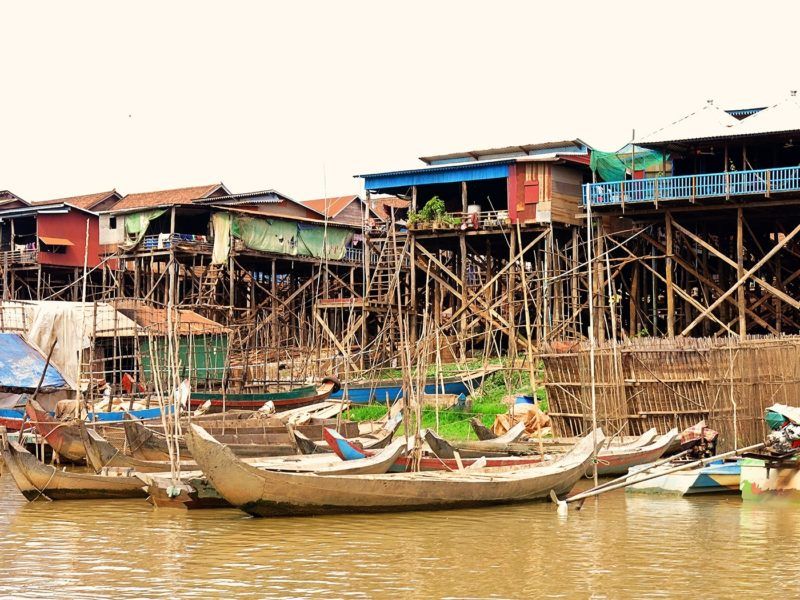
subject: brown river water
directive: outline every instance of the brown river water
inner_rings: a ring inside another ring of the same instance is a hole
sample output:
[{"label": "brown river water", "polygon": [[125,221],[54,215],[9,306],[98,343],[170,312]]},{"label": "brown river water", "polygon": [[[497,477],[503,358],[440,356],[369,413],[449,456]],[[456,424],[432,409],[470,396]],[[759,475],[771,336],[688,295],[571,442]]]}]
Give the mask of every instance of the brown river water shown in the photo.
[{"label": "brown river water", "polygon": [[26,503],[6,475],[0,478],[0,597],[275,598],[665,598],[800,598],[800,508],[743,504],[737,496],[675,499],[612,492],[561,518],[550,503],[442,512],[284,519],[255,519],[235,510],[182,511],[155,509],[143,501],[75,501]]}]

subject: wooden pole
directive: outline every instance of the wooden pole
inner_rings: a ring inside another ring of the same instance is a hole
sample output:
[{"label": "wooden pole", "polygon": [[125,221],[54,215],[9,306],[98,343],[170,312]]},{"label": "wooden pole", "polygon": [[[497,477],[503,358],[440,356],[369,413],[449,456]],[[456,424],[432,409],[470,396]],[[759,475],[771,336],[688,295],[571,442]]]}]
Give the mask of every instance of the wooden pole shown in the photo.
[{"label": "wooden pole", "polygon": [[665,215],[666,227],[666,270],[665,275],[666,281],[667,303],[667,336],[671,338],[675,336],[675,310],[673,280],[673,233],[671,212],[667,211]]},{"label": "wooden pole", "polygon": [[509,249],[508,278],[507,294],[508,298],[508,354],[513,359],[516,355],[516,337],[515,320],[516,320],[514,303],[515,297],[514,289],[516,285],[516,280],[514,267],[516,260],[516,236],[512,235],[510,239]]},{"label": "wooden pole", "polygon": [[[461,303],[462,313],[460,319],[460,337],[459,348],[461,362],[466,361],[467,314],[466,315],[468,293],[467,278],[467,256],[466,233],[462,231],[459,235],[460,259],[460,274],[462,294]],[[466,215],[468,203],[468,195],[467,182],[461,181],[462,214]]]},{"label": "wooden pole", "polygon": [[[737,269],[737,277],[742,278],[744,274],[744,257],[743,234],[743,207],[737,208],[736,243]],[[737,290],[738,322],[738,332],[741,339],[745,337],[747,332],[746,321],[746,305],[745,290],[744,286],[739,286]]]},{"label": "wooden pole", "polygon": [[571,503],[604,493],[625,487],[696,467],[705,465],[713,461],[722,459],[747,452],[757,450],[765,446],[764,442],[740,449],[727,452],[711,457],[690,462],[679,466],[642,477],[631,477],[626,480],[614,485],[605,485],[599,489],[597,485],[591,489],[568,498],[562,502],[567,503]]},{"label": "wooden pole", "polygon": [[587,265],[589,305],[589,350],[590,372],[590,390],[592,421],[593,449],[593,475],[594,485],[598,486],[597,449],[597,416],[596,393],[595,352],[596,341],[595,336],[594,301],[594,294],[593,283],[594,275],[592,246],[593,242],[592,233],[593,226],[592,221],[591,200],[587,204]]}]

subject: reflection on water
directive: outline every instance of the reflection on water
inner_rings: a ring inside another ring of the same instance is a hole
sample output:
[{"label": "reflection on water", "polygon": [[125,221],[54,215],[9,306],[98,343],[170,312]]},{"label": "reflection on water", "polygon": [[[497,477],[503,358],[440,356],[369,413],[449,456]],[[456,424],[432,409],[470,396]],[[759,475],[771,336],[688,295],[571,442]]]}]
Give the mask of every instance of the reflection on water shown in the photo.
[{"label": "reflection on water", "polygon": [[0,596],[53,597],[433,597],[674,598],[679,596],[723,598],[748,594],[752,597],[796,597],[800,592],[800,511],[785,507],[743,505],[737,497],[674,499],[611,493],[562,519],[550,503],[433,513],[281,519],[254,519],[234,510],[184,512],[154,509],[142,501],[26,503],[8,477],[0,477]]}]

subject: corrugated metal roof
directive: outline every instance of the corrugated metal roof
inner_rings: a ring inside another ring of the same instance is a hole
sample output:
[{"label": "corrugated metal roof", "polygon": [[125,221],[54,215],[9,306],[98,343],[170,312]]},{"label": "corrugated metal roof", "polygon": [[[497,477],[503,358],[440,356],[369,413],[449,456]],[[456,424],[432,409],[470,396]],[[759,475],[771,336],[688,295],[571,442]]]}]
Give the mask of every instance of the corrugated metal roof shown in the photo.
[{"label": "corrugated metal roof", "polygon": [[429,165],[436,163],[465,160],[474,162],[488,159],[492,156],[507,158],[529,155],[535,152],[543,150],[561,150],[567,152],[574,152],[576,147],[585,152],[587,147],[586,143],[579,138],[564,140],[530,144],[472,150],[452,153],[420,157],[421,161]]},{"label": "corrugated metal roof", "polygon": [[290,200],[292,199],[280,193],[273,189],[234,194],[230,194],[208,198],[199,198],[194,200],[194,203],[199,204],[215,203],[228,204],[253,203],[278,203],[284,200]]},{"label": "corrugated metal roof", "polygon": [[452,164],[444,166],[433,166],[416,169],[356,176],[364,178],[365,189],[374,191],[379,190],[388,190],[398,188],[406,188],[417,185],[437,184],[503,178],[508,177],[508,165],[514,163],[516,159],[505,159],[493,161],[485,161],[461,164]]},{"label": "corrugated metal roof", "polygon": [[324,213],[314,208],[292,198],[280,193],[272,189],[259,191],[228,195],[195,200],[194,204],[200,204],[205,205],[212,204],[216,206],[235,206],[245,204],[277,204],[283,202],[288,202],[295,204],[321,216],[324,217]]},{"label": "corrugated metal roof", "polygon": [[800,104],[797,97],[792,95],[778,103],[754,114],[742,120],[732,133],[736,135],[754,135],[795,131],[800,130]]},{"label": "corrugated metal roof", "polygon": [[[42,373],[45,369],[46,360],[39,351],[25,341],[21,336],[11,333],[0,333],[0,389],[5,391],[14,390],[32,391],[36,389]],[[66,381],[56,368],[51,363],[47,368],[42,385],[43,389],[53,390],[67,387]]]},{"label": "corrugated metal roof", "polygon": [[637,139],[636,143],[643,146],[659,146],[673,143],[720,139],[793,132],[800,131],[800,103],[795,95],[791,95],[775,105],[762,109],[744,109],[740,112],[751,112],[750,116],[740,119],[732,115],[735,111],[725,111],[709,102],[701,109],[682,118],[668,126],[654,132],[641,139]]},{"label": "corrugated metal roof", "polygon": [[515,162],[515,159],[509,158],[483,161],[479,163],[474,162],[470,163],[459,163],[444,165],[428,165],[412,169],[390,171],[353,175],[357,178],[361,178],[376,177],[394,175],[401,175],[424,172],[440,172],[458,170],[473,169],[477,166],[490,165],[503,165]]},{"label": "corrugated metal roof", "polygon": [[740,121],[720,108],[709,102],[700,109],[636,141],[637,144],[643,145],[710,138],[724,137],[731,134],[731,129],[740,123]]},{"label": "corrugated metal roof", "polygon": [[55,214],[60,213],[66,213],[73,209],[89,214],[97,215],[92,211],[65,203],[58,203],[56,204],[49,204],[33,205],[21,207],[4,209],[0,206],[0,218],[21,217],[25,217],[43,213]]}]

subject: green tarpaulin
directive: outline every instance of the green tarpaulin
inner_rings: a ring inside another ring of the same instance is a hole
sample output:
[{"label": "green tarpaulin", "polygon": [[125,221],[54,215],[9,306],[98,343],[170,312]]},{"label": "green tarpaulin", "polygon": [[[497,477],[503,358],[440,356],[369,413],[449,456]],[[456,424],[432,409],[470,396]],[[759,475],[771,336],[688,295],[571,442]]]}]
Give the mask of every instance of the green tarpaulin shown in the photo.
[{"label": "green tarpaulin", "polygon": [[630,144],[615,152],[603,152],[596,150],[591,150],[590,167],[604,181],[625,181],[627,173],[647,170],[654,166],[663,164],[669,157],[658,151],[639,147]]},{"label": "green tarpaulin", "polygon": [[212,219],[214,234],[214,248],[212,260],[216,264],[222,264],[227,260],[230,247],[230,238],[241,239],[245,247],[252,250],[295,256],[304,256],[340,260],[344,258],[347,246],[352,240],[353,232],[345,228],[303,223],[289,220],[260,218],[223,213],[216,213]]},{"label": "green tarpaulin", "polygon": [[124,221],[125,241],[120,246],[125,250],[130,250],[139,244],[144,237],[151,222],[164,214],[167,209],[156,209],[154,210],[132,213],[124,215]]},{"label": "green tarpaulin", "polygon": [[[190,338],[184,336],[180,338],[178,350],[178,358],[180,366],[180,377],[190,377],[194,380],[211,381],[221,381],[224,377],[227,345],[227,337],[207,335],[197,335]],[[141,362],[144,375],[147,381],[152,381],[153,366],[151,358],[155,360],[156,364],[164,372],[169,361],[167,357],[168,345],[166,338],[159,337],[141,340]]]}]

